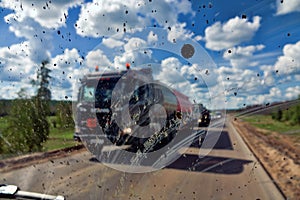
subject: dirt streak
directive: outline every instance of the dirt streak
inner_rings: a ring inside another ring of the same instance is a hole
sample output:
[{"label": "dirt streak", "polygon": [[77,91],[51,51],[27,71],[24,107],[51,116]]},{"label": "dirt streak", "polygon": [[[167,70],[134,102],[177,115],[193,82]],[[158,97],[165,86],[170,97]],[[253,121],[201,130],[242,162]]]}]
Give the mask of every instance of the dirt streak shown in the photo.
[{"label": "dirt streak", "polygon": [[75,153],[80,153],[78,152],[86,151],[83,145],[77,145],[77,146],[65,148],[64,149],[56,150],[51,151],[42,153],[35,153],[27,155],[20,156],[12,158],[1,160],[0,161],[0,172],[6,172],[22,168],[36,164],[47,162],[52,159],[56,159],[66,157],[71,155]]}]

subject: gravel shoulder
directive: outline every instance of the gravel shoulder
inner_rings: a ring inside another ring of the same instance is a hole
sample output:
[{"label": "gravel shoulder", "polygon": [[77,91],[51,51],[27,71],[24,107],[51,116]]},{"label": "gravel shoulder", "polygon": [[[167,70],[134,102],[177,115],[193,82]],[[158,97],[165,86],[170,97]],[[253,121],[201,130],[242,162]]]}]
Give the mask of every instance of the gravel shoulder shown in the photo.
[{"label": "gravel shoulder", "polygon": [[299,145],[294,142],[290,137],[283,135],[274,132],[266,134],[264,130],[251,126],[250,124],[238,119],[233,120],[233,124],[245,142],[261,163],[269,174],[273,180],[283,193],[287,199],[299,199],[300,195],[300,150]]}]

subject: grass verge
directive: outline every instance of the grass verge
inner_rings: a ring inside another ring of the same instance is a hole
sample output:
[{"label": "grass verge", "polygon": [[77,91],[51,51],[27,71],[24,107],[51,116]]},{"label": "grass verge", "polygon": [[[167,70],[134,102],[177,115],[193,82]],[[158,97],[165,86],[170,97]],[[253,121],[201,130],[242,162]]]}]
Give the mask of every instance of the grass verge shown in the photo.
[{"label": "grass verge", "polygon": [[54,150],[61,149],[78,145],[79,143],[75,141],[74,142],[73,136],[74,130],[73,128],[65,129],[55,128],[51,128],[48,140],[44,143],[43,148],[44,146],[44,151],[49,151]]},{"label": "grass verge", "polygon": [[291,125],[290,123],[282,121],[278,121],[271,118],[273,117],[269,115],[253,115],[251,116],[243,117],[242,119],[245,121],[258,128],[264,129],[273,132],[277,132],[281,134],[297,136],[300,137],[300,125]]}]

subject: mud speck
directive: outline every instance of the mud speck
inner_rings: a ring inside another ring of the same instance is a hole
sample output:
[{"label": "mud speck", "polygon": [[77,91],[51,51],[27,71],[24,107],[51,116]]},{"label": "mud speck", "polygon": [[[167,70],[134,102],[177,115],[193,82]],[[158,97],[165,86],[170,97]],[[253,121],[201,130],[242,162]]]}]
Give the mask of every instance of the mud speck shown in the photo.
[{"label": "mud speck", "polygon": [[184,44],[182,48],[181,49],[181,55],[185,58],[187,59],[192,57],[194,55],[195,51],[194,47],[190,44]]}]

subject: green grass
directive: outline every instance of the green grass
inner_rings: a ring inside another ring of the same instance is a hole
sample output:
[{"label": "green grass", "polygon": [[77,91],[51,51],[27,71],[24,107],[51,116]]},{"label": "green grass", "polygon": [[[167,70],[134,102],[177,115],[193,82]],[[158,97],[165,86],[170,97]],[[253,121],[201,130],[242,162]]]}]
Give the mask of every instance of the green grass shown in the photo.
[{"label": "green grass", "polygon": [[[75,142],[73,138],[74,128],[72,127],[67,129],[65,128],[54,128],[52,123],[51,122],[56,119],[55,116],[52,116],[48,118],[48,119],[50,123],[50,132],[48,140],[44,143],[44,151],[47,151],[60,149],[64,148],[78,145],[78,142]],[[4,130],[4,129],[8,127],[8,118],[7,116],[5,117],[0,117],[0,132]]]},{"label": "green grass", "polygon": [[50,132],[48,140],[44,143],[44,151],[48,151],[53,150],[60,149],[64,148],[78,145],[78,142],[74,141],[73,136],[74,132],[74,128],[73,127],[69,128],[62,128],[56,127],[58,128],[53,127],[53,123],[52,122],[56,120],[56,117],[54,116],[49,116],[48,119],[50,126]]},{"label": "green grass", "polygon": [[300,125],[291,126],[288,122],[283,122],[272,119],[273,118],[269,115],[251,115],[253,116],[248,116],[243,118],[244,121],[248,122],[252,125],[259,128],[280,133],[282,133],[295,132],[290,135],[300,136]]},{"label": "green grass", "polygon": [[73,137],[74,129],[72,128],[67,129],[53,128],[53,126],[50,130],[49,138],[48,139],[44,144],[44,151],[48,151],[53,150],[60,149],[64,148],[78,145],[78,142],[74,141]]}]

